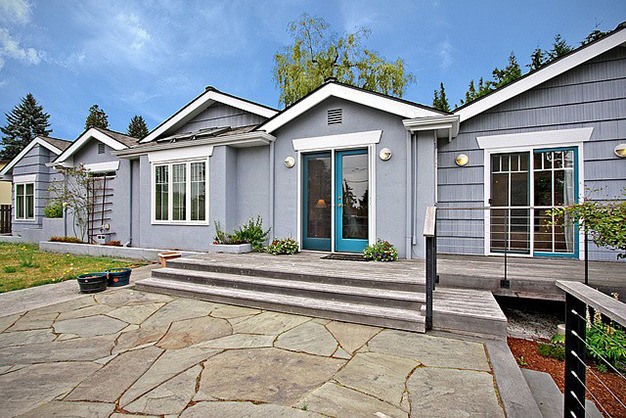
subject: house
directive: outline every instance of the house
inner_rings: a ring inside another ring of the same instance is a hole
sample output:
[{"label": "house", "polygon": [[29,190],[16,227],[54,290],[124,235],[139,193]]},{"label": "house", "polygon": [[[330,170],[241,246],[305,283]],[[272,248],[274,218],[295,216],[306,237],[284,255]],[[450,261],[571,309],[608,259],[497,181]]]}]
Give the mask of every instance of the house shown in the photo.
[{"label": "house", "polygon": [[[110,131],[91,129],[58,153],[49,167],[84,164],[92,171],[110,178],[111,198],[92,227],[129,246],[206,250],[215,235],[215,221],[228,231],[259,214],[274,237],[295,237],[302,249],[336,252],[358,252],[379,238],[393,242],[402,258],[424,258],[422,227],[427,206],[439,206],[438,230],[440,251],[459,254],[500,254],[505,247],[508,253],[531,257],[540,256],[582,257],[581,238],[575,226],[549,215],[549,209],[580,201],[587,188],[602,188],[605,196],[616,196],[626,183],[626,162],[617,151],[626,141],[626,27],[620,25],[615,31],[474,102],[448,113],[412,102],[348,86],[331,79],[281,112],[210,87],[158,126],[141,141]],[[12,161],[0,174],[12,177],[16,202],[26,174],[30,182],[46,182],[50,172],[33,180],[21,167],[28,164],[24,153]],[[45,193],[36,194],[31,226],[36,226]],[[615,259],[611,252],[593,248],[589,256],[595,259]],[[24,221],[16,211],[14,233],[20,234]],[[39,165],[51,162],[41,157]],[[45,227],[39,236],[46,239]]]}]

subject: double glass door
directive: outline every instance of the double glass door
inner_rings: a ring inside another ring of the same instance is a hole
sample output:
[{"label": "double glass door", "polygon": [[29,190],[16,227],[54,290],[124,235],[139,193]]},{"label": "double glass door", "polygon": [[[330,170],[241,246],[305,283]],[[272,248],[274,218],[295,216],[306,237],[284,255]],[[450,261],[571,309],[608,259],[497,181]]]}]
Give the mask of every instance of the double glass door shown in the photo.
[{"label": "double glass door", "polygon": [[578,251],[576,225],[564,216],[555,216],[553,209],[567,207],[577,201],[577,150],[573,148],[559,148],[513,153],[491,154],[490,243],[490,252],[501,252],[506,251],[527,254],[557,256],[576,256]]},{"label": "double glass door", "polygon": [[303,156],[303,237],[302,248],[331,251],[331,240],[334,240],[334,250],[342,252],[360,252],[368,244],[369,226],[369,171],[367,150],[351,150],[347,151],[336,151],[333,158],[331,152],[308,154]]}]

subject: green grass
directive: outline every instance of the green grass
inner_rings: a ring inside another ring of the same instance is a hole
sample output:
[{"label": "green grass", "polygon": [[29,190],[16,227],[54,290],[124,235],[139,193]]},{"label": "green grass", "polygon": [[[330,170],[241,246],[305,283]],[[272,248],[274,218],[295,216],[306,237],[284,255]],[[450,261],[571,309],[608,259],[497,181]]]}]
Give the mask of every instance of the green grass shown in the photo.
[{"label": "green grass", "polygon": [[37,245],[29,244],[0,243],[0,293],[68,280],[75,279],[78,275],[91,272],[103,271],[110,268],[135,267],[147,264],[141,261],[129,260],[121,260],[108,257],[97,257],[57,253],[39,252]]}]

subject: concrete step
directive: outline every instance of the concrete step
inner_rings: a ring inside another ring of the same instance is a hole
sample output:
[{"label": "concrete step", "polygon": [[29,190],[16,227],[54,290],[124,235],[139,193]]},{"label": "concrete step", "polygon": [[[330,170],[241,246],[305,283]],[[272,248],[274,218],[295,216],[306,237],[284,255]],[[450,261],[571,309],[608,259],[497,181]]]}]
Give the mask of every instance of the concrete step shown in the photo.
[{"label": "concrete step", "polygon": [[216,302],[284,312],[329,319],[416,332],[425,332],[425,318],[419,310],[414,310],[365,305],[361,304],[281,294],[198,284],[153,277],[136,282],[137,290],[187,297]]},{"label": "concrete step", "polygon": [[381,306],[394,308],[419,310],[421,305],[425,303],[425,293],[380,289],[374,289],[357,286],[351,286],[323,283],[315,283],[293,279],[292,280],[276,279],[257,276],[247,276],[235,274],[173,268],[161,268],[153,271],[152,277],[191,283],[270,293],[278,293],[287,295],[363,304],[373,306]]},{"label": "concrete step", "polygon": [[[564,411],[564,398],[558,387],[552,378],[550,374],[543,372],[522,368],[521,371],[540,410],[544,418],[558,418],[563,417]],[[603,416],[594,403],[586,399],[585,412],[585,417],[599,418]]]},{"label": "concrete step", "polygon": [[[190,258],[184,257],[168,261],[167,266],[172,268],[188,270],[203,271],[248,276],[261,277],[284,280],[294,280],[303,281],[319,284],[328,284],[348,286],[354,286],[382,290],[394,290],[421,293],[425,292],[425,281],[423,274],[407,275],[394,275],[384,271],[367,271],[362,268],[346,269],[337,269],[332,263],[325,269],[317,265],[309,265],[301,262],[295,263],[282,262],[269,265],[261,265],[254,263],[246,263],[245,260],[234,262],[232,258]],[[347,262],[354,264],[360,264],[357,262]]]}]

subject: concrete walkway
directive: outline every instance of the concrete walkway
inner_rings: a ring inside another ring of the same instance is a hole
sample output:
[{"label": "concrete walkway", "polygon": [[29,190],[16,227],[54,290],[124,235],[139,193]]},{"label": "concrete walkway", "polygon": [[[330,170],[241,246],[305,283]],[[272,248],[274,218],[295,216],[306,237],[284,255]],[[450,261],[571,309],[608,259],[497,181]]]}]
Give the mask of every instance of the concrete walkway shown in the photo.
[{"label": "concrete walkway", "polygon": [[386,417],[429,416],[503,416],[504,412],[494,382],[494,375],[483,343],[378,328],[140,292],[130,289],[117,289],[94,295],[83,295],[60,303],[0,317],[0,410],[3,416],[58,416],[123,417],[130,413],[151,416],[210,417],[269,417],[369,416]]}]

